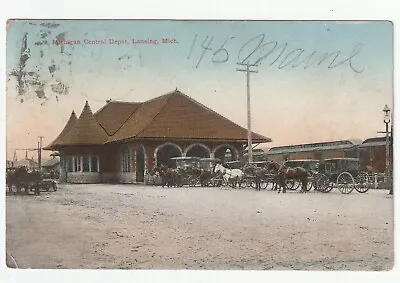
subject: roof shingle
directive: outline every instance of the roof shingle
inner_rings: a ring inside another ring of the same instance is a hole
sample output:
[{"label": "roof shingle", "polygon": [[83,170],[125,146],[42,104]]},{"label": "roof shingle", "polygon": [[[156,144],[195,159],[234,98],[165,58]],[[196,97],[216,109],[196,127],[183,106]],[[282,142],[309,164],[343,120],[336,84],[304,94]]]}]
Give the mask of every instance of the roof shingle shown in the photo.
[{"label": "roof shingle", "polygon": [[135,111],[141,106],[141,103],[134,103],[114,101],[110,101],[103,107],[97,111],[94,115],[96,120],[103,128],[107,133],[110,136],[114,135],[118,130],[132,114]]},{"label": "roof shingle", "polygon": [[68,121],[64,128],[55,140],[47,147],[45,149],[55,146],[62,144],[60,143],[63,136],[64,136],[72,129],[75,124],[77,120],[77,118],[74,110],[72,112]]},{"label": "roof shingle", "polygon": [[85,145],[104,144],[107,140],[108,136],[104,129],[101,127],[94,117],[94,116],[87,101],[79,118],[73,126],[59,141],[59,145]]},{"label": "roof shingle", "polygon": [[[87,102],[78,120],[74,123],[69,121],[61,134],[48,148],[54,148],[54,146],[67,145],[100,144],[115,142],[131,139],[188,139],[207,140],[236,141],[247,142],[247,130],[177,90],[142,103],[115,102],[111,101],[93,115],[89,105]],[[270,142],[271,139],[253,132],[252,137],[255,142]]]}]

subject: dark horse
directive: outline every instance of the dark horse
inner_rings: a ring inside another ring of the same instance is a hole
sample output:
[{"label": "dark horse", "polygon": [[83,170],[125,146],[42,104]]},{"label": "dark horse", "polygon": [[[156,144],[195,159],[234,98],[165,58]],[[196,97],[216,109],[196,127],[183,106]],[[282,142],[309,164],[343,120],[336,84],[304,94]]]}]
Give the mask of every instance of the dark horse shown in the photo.
[{"label": "dark horse", "polygon": [[189,175],[194,177],[195,178],[200,182],[200,186],[204,187],[208,186],[210,181],[213,176],[212,170],[203,169],[195,168],[188,168],[186,171]]},{"label": "dark horse", "polygon": [[42,179],[41,173],[37,170],[33,170],[29,171],[27,167],[19,167],[7,170],[6,181],[9,190],[9,194],[13,192],[13,186],[15,186],[18,194],[19,192],[20,194],[22,187],[25,191],[25,193],[29,193],[30,189],[34,190],[35,195],[40,195],[40,183]]},{"label": "dark horse", "polygon": [[170,168],[164,165],[160,165],[160,166],[154,169],[153,171],[155,172],[159,172],[161,179],[161,184],[164,189],[164,186],[171,187],[176,187],[181,186],[182,183],[181,176],[178,171],[178,170]]},{"label": "dark horse", "polygon": [[281,165],[274,161],[269,161],[267,164],[267,168],[276,172],[280,186],[281,187],[278,192],[282,189],[284,194],[285,192],[286,194],[286,183],[285,185],[286,180],[294,180],[296,179],[300,181],[302,185],[301,191],[299,191],[303,193],[307,192],[307,188],[308,178],[310,174],[307,170],[301,167],[289,168],[283,165]]}]

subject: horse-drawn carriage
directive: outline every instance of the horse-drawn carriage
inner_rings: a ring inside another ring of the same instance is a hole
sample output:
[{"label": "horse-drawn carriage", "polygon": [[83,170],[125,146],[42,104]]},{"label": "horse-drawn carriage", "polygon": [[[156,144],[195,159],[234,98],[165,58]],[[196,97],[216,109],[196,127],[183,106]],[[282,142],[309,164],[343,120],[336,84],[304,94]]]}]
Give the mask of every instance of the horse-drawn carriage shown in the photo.
[{"label": "horse-drawn carriage", "polygon": [[318,190],[326,193],[331,191],[336,186],[342,194],[350,194],[355,188],[360,193],[366,193],[373,185],[370,180],[368,173],[360,171],[359,158],[333,158],[331,159],[325,159],[320,165],[318,177],[314,180],[315,188]]},{"label": "horse-drawn carriage", "polygon": [[191,186],[195,186],[198,182],[201,174],[200,163],[201,158],[199,157],[173,157],[175,158],[170,158],[173,162],[173,169],[177,170],[177,172],[179,176],[179,186],[187,185]]},{"label": "horse-drawn carriage", "polygon": [[29,169],[24,166],[20,167],[13,167],[7,168],[6,175],[6,184],[9,193],[13,193],[15,188],[17,193],[21,193],[23,189],[27,194],[33,191],[35,195],[39,195],[41,190],[49,191],[51,189],[56,192],[57,188],[57,183],[55,180],[53,175],[44,173],[36,169]]},{"label": "horse-drawn carriage", "polygon": [[276,177],[276,174],[271,173],[266,167],[267,161],[256,161],[254,162],[249,162],[245,164],[242,168],[244,174],[240,182],[240,187],[243,188],[249,187],[255,189],[266,189],[270,185],[272,190],[274,186]]},{"label": "horse-drawn carriage", "polygon": [[[314,187],[315,189],[315,180],[317,179],[318,169],[320,161],[315,159],[299,159],[297,160],[288,160],[283,164],[287,167],[294,168],[299,167],[303,168],[308,172],[309,172],[310,177],[308,179],[307,187],[307,191],[309,191]],[[286,183],[287,189],[292,190],[297,190],[301,185],[301,183],[297,180],[293,179],[289,179]]]},{"label": "horse-drawn carriage", "polygon": [[[215,163],[219,161],[219,159],[213,158],[187,157],[174,157],[170,158],[172,166],[168,167],[164,165],[159,165],[146,175],[148,175],[145,179],[152,180],[158,174],[162,186],[173,187],[180,187],[186,185],[193,187],[197,185],[208,186],[217,183],[218,179],[213,179],[212,169]],[[146,182],[150,184],[156,184],[156,182]]]},{"label": "horse-drawn carriage", "polygon": [[203,177],[201,181],[199,180],[199,184],[202,185],[214,187],[218,187],[225,186],[227,185],[225,181],[221,172],[215,172],[215,169],[214,171],[216,165],[221,163],[221,160],[218,158],[202,158],[200,161],[200,166],[203,173]]}]

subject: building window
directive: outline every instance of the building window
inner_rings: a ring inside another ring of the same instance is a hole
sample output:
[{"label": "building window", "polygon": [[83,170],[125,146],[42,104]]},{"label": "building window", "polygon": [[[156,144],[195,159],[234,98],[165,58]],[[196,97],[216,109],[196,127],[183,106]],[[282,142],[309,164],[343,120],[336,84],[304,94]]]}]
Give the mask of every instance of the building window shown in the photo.
[{"label": "building window", "polygon": [[90,163],[89,165],[90,160],[88,156],[83,156],[82,159],[82,171],[85,172],[90,172]]},{"label": "building window", "polygon": [[72,158],[73,157],[69,156],[65,158],[67,172],[73,172],[73,163]]},{"label": "building window", "polygon": [[122,172],[130,172],[131,166],[131,152],[129,147],[124,147],[122,151]]},{"label": "building window", "polygon": [[99,162],[98,164],[98,157],[96,156],[92,156],[90,160],[91,170],[91,172],[96,172],[100,171],[97,169],[99,169],[98,166]]},{"label": "building window", "polygon": [[67,172],[99,172],[99,157],[97,156],[78,156],[70,157],[72,156],[68,156],[64,158],[65,165],[67,170]]},{"label": "building window", "polygon": [[74,172],[81,172],[81,158],[80,156],[76,156],[75,158],[74,156]]}]

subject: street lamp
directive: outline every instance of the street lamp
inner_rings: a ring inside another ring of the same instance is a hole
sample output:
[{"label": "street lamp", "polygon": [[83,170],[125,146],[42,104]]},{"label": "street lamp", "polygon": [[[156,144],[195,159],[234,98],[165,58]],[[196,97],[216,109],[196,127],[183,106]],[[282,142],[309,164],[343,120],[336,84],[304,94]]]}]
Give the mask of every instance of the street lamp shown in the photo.
[{"label": "street lamp", "polygon": [[384,114],[385,131],[386,137],[386,167],[385,182],[389,187],[389,194],[393,194],[393,190],[391,182],[390,173],[390,158],[389,139],[389,123],[391,122],[390,115],[390,109],[386,104],[383,110]]}]

